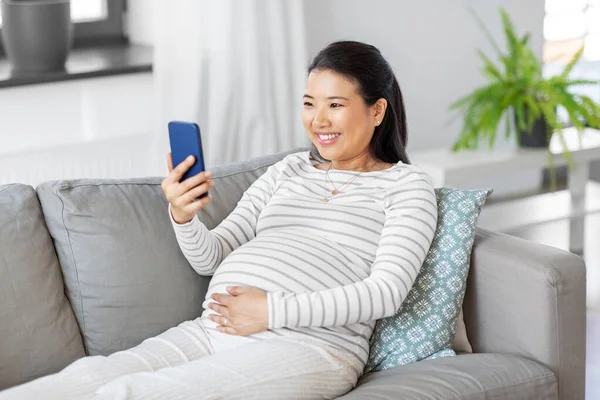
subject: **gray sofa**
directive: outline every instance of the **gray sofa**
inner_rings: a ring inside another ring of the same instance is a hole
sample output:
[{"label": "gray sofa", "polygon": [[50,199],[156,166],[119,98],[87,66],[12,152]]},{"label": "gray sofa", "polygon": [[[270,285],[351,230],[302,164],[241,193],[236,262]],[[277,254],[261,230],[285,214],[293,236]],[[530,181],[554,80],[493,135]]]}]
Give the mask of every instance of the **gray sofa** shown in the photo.
[{"label": "gray sofa", "polygon": [[[209,278],[198,276],[189,266],[179,250],[167,213],[167,204],[160,187],[161,178],[123,180],[82,180],[47,182],[35,188],[19,184],[0,186],[0,390],[59,370],[83,355],[107,354],[137,345],[145,338],[156,335],[181,322],[198,316]],[[341,398],[346,399],[583,399],[585,382],[585,266],[581,258],[566,252],[502,234],[479,230],[474,247],[464,311],[468,334],[475,353],[416,363],[363,376],[354,390]],[[286,152],[214,169],[213,203],[202,211],[201,220],[211,229],[234,208],[245,189],[273,163],[282,158]]]}]

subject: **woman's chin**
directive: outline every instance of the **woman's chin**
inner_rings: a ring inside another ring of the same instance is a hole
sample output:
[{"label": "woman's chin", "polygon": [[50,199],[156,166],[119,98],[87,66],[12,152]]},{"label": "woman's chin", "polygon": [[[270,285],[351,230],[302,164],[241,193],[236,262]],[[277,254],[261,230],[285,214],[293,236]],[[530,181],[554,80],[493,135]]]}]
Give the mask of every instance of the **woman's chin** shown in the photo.
[{"label": "woman's chin", "polygon": [[318,147],[317,148],[321,157],[322,157],[327,160],[331,160],[336,158],[335,155],[335,153],[329,149],[325,149]]},{"label": "woman's chin", "polygon": [[324,146],[318,143],[315,143],[315,146],[319,152],[320,155],[324,158],[328,160],[336,159],[335,155],[339,152],[332,146]]}]

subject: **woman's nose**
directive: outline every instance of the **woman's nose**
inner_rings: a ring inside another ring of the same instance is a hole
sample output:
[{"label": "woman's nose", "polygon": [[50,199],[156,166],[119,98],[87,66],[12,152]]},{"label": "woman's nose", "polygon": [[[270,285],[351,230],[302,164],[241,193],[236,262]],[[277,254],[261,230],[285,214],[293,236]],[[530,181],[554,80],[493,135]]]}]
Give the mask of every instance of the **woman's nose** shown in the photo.
[{"label": "woman's nose", "polygon": [[316,113],[314,117],[312,122],[313,126],[320,126],[325,125],[327,121],[327,117],[321,112],[317,113]]}]

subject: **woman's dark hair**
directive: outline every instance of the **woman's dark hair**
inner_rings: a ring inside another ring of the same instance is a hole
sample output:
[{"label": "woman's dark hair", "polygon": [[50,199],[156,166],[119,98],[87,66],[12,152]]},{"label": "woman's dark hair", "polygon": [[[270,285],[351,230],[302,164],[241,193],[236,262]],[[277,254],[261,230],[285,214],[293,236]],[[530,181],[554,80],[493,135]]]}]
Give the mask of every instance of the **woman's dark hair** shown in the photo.
[{"label": "woman's dark hair", "polygon": [[[309,74],[314,70],[329,70],[344,76],[356,84],[360,95],[368,106],[372,106],[382,97],[389,103],[381,124],[375,127],[374,134],[369,146],[370,154],[377,159],[389,163],[396,163],[400,161],[406,164],[410,163],[406,152],[407,136],[406,115],[401,90],[390,65],[376,47],[364,43],[353,41],[339,41],[330,44],[318,53],[307,69]],[[314,145],[312,151],[317,158],[324,160]]]}]

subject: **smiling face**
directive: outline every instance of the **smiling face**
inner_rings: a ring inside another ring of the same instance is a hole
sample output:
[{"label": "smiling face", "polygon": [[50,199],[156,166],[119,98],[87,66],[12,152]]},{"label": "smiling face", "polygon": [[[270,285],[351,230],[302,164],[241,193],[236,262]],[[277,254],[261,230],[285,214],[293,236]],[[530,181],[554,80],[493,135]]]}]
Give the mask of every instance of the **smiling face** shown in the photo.
[{"label": "smiling face", "polygon": [[336,162],[341,165],[346,164],[356,167],[365,164],[370,160],[369,146],[375,127],[381,122],[387,104],[385,100],[381,99],[372,106],[367,106],[358,91],[356,84],[341,75],[329,70],[313,70],[308,77],[302,117],[303,123],[307,133],[321,155],[326,159]]}]

